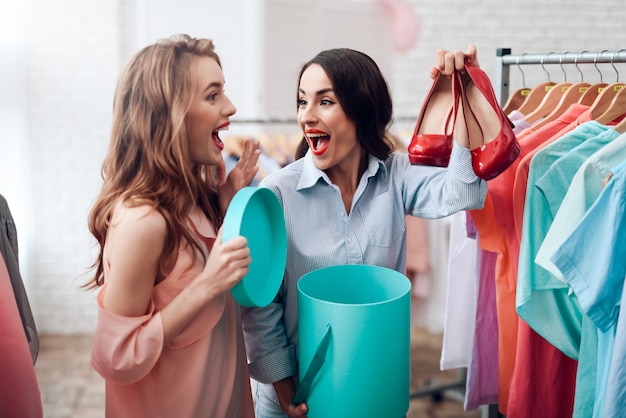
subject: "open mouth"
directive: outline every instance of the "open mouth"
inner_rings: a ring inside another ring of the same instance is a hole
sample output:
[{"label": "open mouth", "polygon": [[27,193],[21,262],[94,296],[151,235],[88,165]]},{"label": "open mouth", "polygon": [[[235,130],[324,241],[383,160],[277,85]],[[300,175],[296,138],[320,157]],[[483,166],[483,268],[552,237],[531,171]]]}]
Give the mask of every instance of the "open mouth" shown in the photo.
[{"label": "open mouth", "polygon": [[323,154],[328,147],[330,141],[330,137],[328,134],[321,132],[308,132],[307,135],[312,151],[314,155],[319,155]]},{"label": "open mouth", "polygon": [[212,138],[215,144],[218,148],[218,149],[223,150],[224,148],[224,144],[223,142],[219,136],[219,132],[222,131],[228,130],[229,123],[225,123],[217,128],[216,130],[212,132]]}]

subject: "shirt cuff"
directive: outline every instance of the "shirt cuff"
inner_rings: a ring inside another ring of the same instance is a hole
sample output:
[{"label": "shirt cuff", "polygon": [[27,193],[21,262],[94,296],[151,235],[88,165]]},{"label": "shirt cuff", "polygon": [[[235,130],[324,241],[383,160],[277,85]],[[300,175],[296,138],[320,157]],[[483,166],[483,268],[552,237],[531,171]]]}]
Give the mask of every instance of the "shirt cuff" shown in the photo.
[{"label": "shirt cuff", "polygon": [[252,378],[262,383],[273,383],[295,375],[297,374],[296,358],[294,346],[289,346],[274,352],[268,355],[249,363],[249,371]]},{"label": "shirt cuff", "polygon": [[478,180],[480,180],[473,171],[472,164],[471,151],[464,147],[453,141],[453,147],[450,160],[448,167],[448,171],[454,175],[454,177],[467,184],[473,183]]}]

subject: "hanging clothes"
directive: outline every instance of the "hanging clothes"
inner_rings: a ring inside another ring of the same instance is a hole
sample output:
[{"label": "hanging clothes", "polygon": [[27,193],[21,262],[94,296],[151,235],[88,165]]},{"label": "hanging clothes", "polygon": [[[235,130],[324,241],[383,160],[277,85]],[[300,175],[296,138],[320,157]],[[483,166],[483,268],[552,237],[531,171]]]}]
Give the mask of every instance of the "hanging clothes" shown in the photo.
[{"label": "hanging clothes", "polygon": [[23,283],[18,264],[19,257],[18,250],[17,230],[8,204],[4,197],[0,194],[0,249],[7,265],[14,295],[25,334],[29,344],[29,348],[33,364],[35,364],[39,349],[39,340],[34,318],[31,310],[30,305]]},{"label": "hanging clothes", "polygon": [[0,380],[0,417],[41,418],[43,414],[42,402],[34,366],[34,362],[38,351],[38,339],[34,322],[19,273],[19,269],[17,261],[17,244],[15,231],[12,218],[4,197],[0,196],[0,260],[0,329],[0,368],[2,376]]},{"label": "hanging clothes", "polygon": [[[617,132],[594,121],[590,121],[581,125],[541,147],[535,154],[530,163],[521,238],[517,284],[517,311],[521,319],[550,344],[573,360],[578,361],[580,356],[592,355],[597,349],[596,333],[594,328],[581,312],[576,297],[563,281],[551,277],[548,272],[534,262],[538,250],[551,224],[577,168],[594,152],[618,136]],[[577,370],[576,375],[568,386],[575,388],[575,402],[583,405],[589,403],[589,385],[593,388],[595,379],[595,370],[582,368]],[[587,388],[581,391],[581,387]]]},{"label": "hanging clothes", "polygon": [[[512,374],[511,393],[515,394],[509,401],[507,408],[511,417],[526,417],[528,413],[556,417],[571,417],[574,407],[577,368],[578,362],[565,354],[548,341],[526,322],[523,318],[519,317],[519,323],[515,356],[515,366]],[[519,282],[519,271],[521,267],[520,254],[524,254],[524,242],[522,242],[522,226],[525,213],[526,195],[531,161],[539,150],[586,122],[590,120],[589,106],[573,104],[562,115],[537,129],[528,128],[520,143],[524,142],[524,155],[517,166],[513,184],[513,217],[515,244],[515,250],[512,254],[515,267],[515,309],[517,313]],[[532,387],[528,387],[529,380],[533,382]]]},{"label": "hanging clothes", "polygon": [[464,410],[475,410],[482,405],[498,403],[498,349],[492,342],[497,339],[497,313],[495,307],[495,287],[493,262],[494,254],[479,249],[477,231],[468,213],[464,211],[450,216],[450,235],[446,298],[446,306],[440,367],[442,370],[459,368],[466,368]]},{"label": "hanging clothes", "polygon": [[473,410],[478,408],[482,405],[496,404],[498,400],[498,347],[492,343],[498,339],[498,322],[496,304],[495,263],[498,254],[480,249],[476,252],[477,258],[476,264],[478,269],[477,296],[477,305],[482,307],[476,310],[475,315],[474,337],[472,347],[470,360],[467,372],[466,393],[464,405],[465,410]]},{"label": "hanging clothes", "polygon": [[517,311],[521,318],[541,335],[565,354],[577,361],[580,347],[580,336],[582,319],[577,300],[573,300],[569,287],[562,281],[553,279],[549,273],[534,262],[539,248],[544,239],[577,168],[595,151],[617,137],[618,133],[606,126],[591,121],[580,126],[543,147],[535,155],[530,165],[525,204],[516,293]]},{"label": "hanging clothes", "polygon": [[[611,170],[613,174],[598,197],[563,244],[556,251],[551,260],[571,285],[579,300],[583,311],[591,318],[601,331],[598,343],[598,378],[593,417],[621,416],[626,402],[626,393],[624,389],[626,380],[626,314],[619,308],[625,302],[623,288],[626,275],[626,198],[626,160]],[[582,256],[587,248],[594,248],[592,256]]]},{"label": "hanging clothes", "polygon": [[[507,100],[507,111],[522,151],[516,161],[499,176],[488,181],[488,195],[483,209],[469,212],[478,232],[479,252],[493,252],[495,260],[482,259],[477,281],[489,280],[486,265],[493,262],[495,273],[492,278],[496,288],[498,366],[498,410],[509,418],[536,416],[572,418],[618,416],[626,403],[626,355],[626,336],[618,330],[620,324],[626,332],[626,322],[619,322],[624,273],[619,271],[614,280],[607,274],[591,284],[574,265],[558,266],[556,260],[581,224],[600,193],[602,180],[606,181],[609,170],[619,172],[616,166],[626,157],[626,121],[626,93],[621,91],[623,84],[589,84],[582,81],[578,83],[542,83],[528,92],[527,99],[515,107]],[[466,407],[479,398],[467,399],[487,381],[478,374],[471,380],[473,356],[468,367],[468,387],[466,391]],[[568,251],[568,257],[587,268],[592,269],[595,250],[605,248],[593,243],[594,253],[586,258],[580,247]],[[625,270],[623,253],[608,249],[610,261],[621,260],[621,267]],[[624,210],[624,196],[612,199],[613,211]],[[611,53],[611,61],[626,62],[619,52]],[[622,240],[608,238],[612,245],[626,247]],[[477,312],[492,307],[477,303]],[[584,57],[584,61],[595,63],[596,57]],[[610,210],[606,217],[618,223]],[[614,189],[620,182],[619,177],[611,183]],[[612,287],[597,288],[611,281]],[[580,233],[580,246],[584,241],[584,234]],[[480,335],[478,324],[474,336]],[[521,55],[516,62],[525,61]]]},{"label": "hanging clothes", "polygon": [[[572,179],[562,200],[560,206],[535,258],[535,263],[545,269],[555,280],[559,280],[575,290],[575,283],[569,281],[554,264],[551,259],[557,250],[565,243],[569,236],[602,191],[602,183],[613,167],[626,160],[626,135],[622,134],[601,148],[584,161]],[[598,351],[598,332],[602,333],[586,312],[590,303],[586,299],[587,292],[575,291],[575,297],[579,302],[582,313],[582,326],[580,348],[578,359],[579,363],[578,372],[576,380],[576,395],[574,409],[574,418],[593,416],[593,412],[596,395],[596,387],[599,383],[596,378],[598,371],[605,368],[606,355],[598,360],[598,353],[607,353],[607,350]]]},{"label": "hanging clothes", "polygon": [[469,366],[474,336],[476,310],[477,304],[477,284],[471,279],[475,276],[477,257],[477,237],[473,225],[468,225],[471,221],[466,212],[462,211],[450,216],[450,243],[447,274],[446,299],[446,309],[445,313],[440,366],[441,370],[464,368]]}]

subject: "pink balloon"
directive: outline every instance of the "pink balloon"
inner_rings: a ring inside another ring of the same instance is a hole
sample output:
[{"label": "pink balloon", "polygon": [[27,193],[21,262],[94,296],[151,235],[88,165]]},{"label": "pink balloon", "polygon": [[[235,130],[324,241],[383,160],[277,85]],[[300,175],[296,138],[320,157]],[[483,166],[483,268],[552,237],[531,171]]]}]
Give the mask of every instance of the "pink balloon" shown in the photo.
[{"label": "pink balloon", "polygon": [[419,30],[419,18],[414,8],[410,2],[406,0],[376,0],[380,3],[387,9],[392,21],[392,30],[395,50],[402,52],[411,48],[417,42]]}]

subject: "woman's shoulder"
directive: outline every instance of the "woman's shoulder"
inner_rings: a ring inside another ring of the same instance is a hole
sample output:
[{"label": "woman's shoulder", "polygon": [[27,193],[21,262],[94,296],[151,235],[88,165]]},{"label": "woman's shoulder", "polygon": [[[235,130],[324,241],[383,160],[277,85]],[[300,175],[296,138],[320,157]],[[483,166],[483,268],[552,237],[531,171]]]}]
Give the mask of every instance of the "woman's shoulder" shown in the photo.
[{"label": "woman's shoulder", "polygon": [[391,153],[383,162],[387,168],[388,171],[404,171],[409,164],[408,156],[404,153],[395,151]]},{"label": "woman's shoulder", "polygon": [[121,201],[116,203],[111,218],[111,228],[117,230],[130,237],[137,234],[143,237],[149,236],[153,238],[163,237],[166,232],[166,220],[162,213],[157,210],[154,206],[144,203],[129,201]]},{"label": "woman's shoulder", "polygon": [[397,164],[399,163],[404,164],[409,162],[408,157],[406,153],[398,151],[395,151],[391,153],[387,159],[387,161],[389,161],[393,162]]},{"label": "woman's shoulder", "polygon": [[[106,245],[107,260],[112,265],[120,265],[136,267],[136,263],[143,264],[143,268],[157,263],[165,245],[167,233],[167,227],[165,218],[157,209],[147,204],[134,204],[130,202],[117,202],[113,211],[109,228],[107,232]],[[150,278],[143,278],[154,281],[154,275]]]}]

